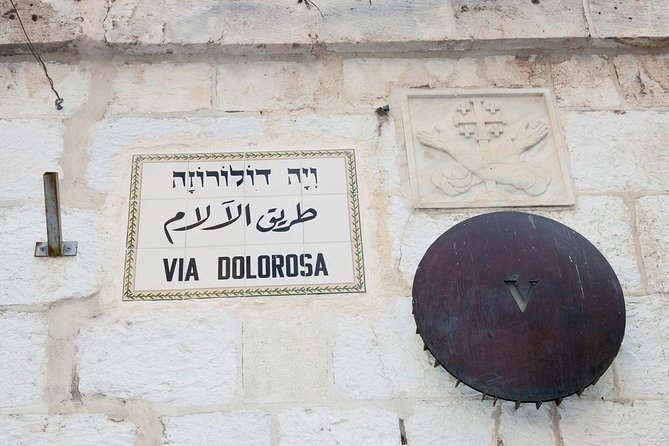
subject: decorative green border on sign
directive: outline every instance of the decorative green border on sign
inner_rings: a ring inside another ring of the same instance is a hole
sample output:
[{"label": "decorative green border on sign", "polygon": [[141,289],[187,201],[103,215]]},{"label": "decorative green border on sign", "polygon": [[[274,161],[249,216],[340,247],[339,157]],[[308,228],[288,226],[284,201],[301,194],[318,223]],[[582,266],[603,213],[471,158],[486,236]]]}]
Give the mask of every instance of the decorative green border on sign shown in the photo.
[{"label": "decorative green border on sign", "polygon": [[[336,149],[338,150],[243,152],[171,154],[143,154],[133,156],[130,186],[126,252],[124,267],[123,301],[181,300],[231,297],[276,296],[315,294],[361,293],[366,291],[363,250],[360,217],[357,177],[354,151],[349,149]],[[139,223],[139,210],[143,163],[185,161],[216,161],[282,159],[308,159],[311,158],[344,158],[346,167],[348,204],[351,238],[353,253],[354,282],[349,284],[330,284],[297,286],[293,285],[283,286],[218,288],[182,290],[148,291],[136,292],[134,289],[137,235]]]}]

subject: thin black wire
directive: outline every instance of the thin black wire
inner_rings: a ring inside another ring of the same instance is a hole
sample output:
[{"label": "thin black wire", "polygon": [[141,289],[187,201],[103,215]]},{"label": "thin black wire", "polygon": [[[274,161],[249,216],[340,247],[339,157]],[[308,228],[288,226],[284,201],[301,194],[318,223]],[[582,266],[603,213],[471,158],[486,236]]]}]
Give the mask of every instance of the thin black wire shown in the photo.
[{"label": "thin black wire", "polygon": [[49,75],[47,68],[41,57],[32,43],[27,33],[17,8],[13,0],[9,0],[13,8],[26,39],[30,50],[32,54],[41,65],[44,71],[46,77],[50,85],[51,89],[55,94],[57,98],[55,101],[55,105],[57,110],[62,110],[63,108],[62,104],[64,100],[59,94],[55,88],[54,83],[52,79]]}]

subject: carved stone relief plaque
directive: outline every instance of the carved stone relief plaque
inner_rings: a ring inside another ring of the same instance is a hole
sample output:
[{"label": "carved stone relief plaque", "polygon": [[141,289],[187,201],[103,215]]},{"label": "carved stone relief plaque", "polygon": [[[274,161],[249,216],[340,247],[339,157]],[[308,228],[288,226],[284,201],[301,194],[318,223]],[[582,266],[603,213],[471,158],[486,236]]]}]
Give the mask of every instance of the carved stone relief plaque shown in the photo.
[{"label": "carved stone relief plaque", "polygon": [[403,100],[404,131],[409,163],[414,206],[425,208],[461,208],[515,206],[549,206],[574,204],[574,195],[568,169],[567,158],[556,117],[554,101],[547,89],[487,90],[449,90],[406,91]]}]

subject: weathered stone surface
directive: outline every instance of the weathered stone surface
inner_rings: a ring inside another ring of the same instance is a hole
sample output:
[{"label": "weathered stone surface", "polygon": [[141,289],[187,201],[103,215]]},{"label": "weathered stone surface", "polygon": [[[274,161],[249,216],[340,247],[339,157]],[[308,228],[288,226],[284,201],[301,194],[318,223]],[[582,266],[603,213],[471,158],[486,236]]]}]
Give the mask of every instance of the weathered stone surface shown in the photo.
[{"label": "weathered stone surface", "polygon": [[[42,403],[43,388],[46,382],[46,351],[47,327],[45,319],[37,314],[6,311],[0,313],[0,367],[0,407],[15,407],[35,405]],[[0,444],[9,444],[1,440],[5,434],[9,436],[10,432],[3,432],[4,423],[0,421]]]},{"label": "weathered stone surface", "polygon": [[640,198],[637,202],[637,222],[644,263],[648,278],[648,285],[651,291],[669,291],[669,196],[648,196]]},{"label": "weathered stone surface", "polygon": [[[625,100],[633,105],[644,106],[669,106],[669,100],[669,59],[669,55],[663,54],[656,55],[623,55],[613,58],[614,65]],[[669,15],[669,6],[666,11]]]},{"label": "weathered stone surface", "polygon": [[669,401],[636,401],[632,403],[622,404],[610,402],[581,400],[576,399],[572,401],[564,401],[564,407],[560,411],[560,433],[565,446],[599,446],[604,444],[617,445],[656,445],[663,444],[669,436],[669,424],[659,421],[664,419],[669,408]]},{"label": "weathered stone surface", "polygon": [[88,297],[100,288],[99,279],[103,253],[100,249],[101,235],[98,231],[98,213],[89,210],[62,208],[63,240],[78,242],[78,254],[74,257],[44,258],[34,257],[35,241],[46,241],[46,225],[43,205],[10,208],[4,217],[0,217],[0,243],[4,248],[0,265],[0,305],[18,305],[47,304],[62,299]]},{"label": "weathered stone surface", "polygon": [[265,401],[307,401],[321,399],[327,391],[327,351],[326,336],[323,325],[319,317],[313,314],[302,314],[298,321],[293,317],[294,311],[278,309],[274,311],[261,312],[256,309],[243,319],[243,392],[246,399]]},{"label": "weathered stone surface", "polygon": [[514,88],[525,87],[544,87],[548,85],[550,77],[549,68],[547,64],[540,58],[536,56],[523,57],[515,56],[492,56],[484,59],[485,74],[489,85],[496,87]]},{"label": "weathered stone surface", "polygon": [[391,94],[398,95],[401,89],[416,87],[470,87],[478,85],[479,78],[478,67],[476,60],[467,58],[461,59],[405,59],[385,58],[381,59],[365,58],[357,58],[344,61],[343,68],[344,84],[343,89],[347,99],[353,105],[366,108],[387,104]]},{"label": "weathered stone surface", "polygon": [[464,400],[445,403],[414,403],[414,412],[406,421],[406,433],[409,445],[481,445],[492,444],[494,423],[493,414],[494,409],[491,403],[481,403],[480,398],[475,400]]},{"label": "weathered stone surface", "polygon": [[433,367],[434,360],[429,353],[424,351],[421,337],[416,334],[410,299],[397,298],[391,301],[387,307],[372,319],[367,315],[344,317],[336,325],[336,335],[333,352],[334,383],[337,390],[345,398],[369,400],[374,399],[405,398],[429,398],[464,395],[473,395],[477,393],[463,386],[455,388],[455,379],[442,368]]},{"label": "weathered stone surface", "polygon": [[220,310],[213,312],[204,308],[200,309],[181,306],[177,309],[162,309],[155,303],[151,310],[128,316],[108,316],[93,320],[81,330],[77,345],[77,367],[80,379],[79,390],[84,396],[105,395],[109,397],[126,399],[137,398],[157,403],[169,403],[179,406],[204,406],[228,403],[234,395],[237,377],[236,350],[236,323],[228,314]]},{"label": "weathered stone surface", "polygon": [[108,111],[113,114],[189,112],[212,110],[213,68],[207,64],[184,64],[162,63],[156,64],[126,65],[120,69],[114,82],[114,95]]},{"label": "weathered stone surface", "polygon": [[632,2],[613,2],[606,0],[589,0],[589,7],[594,27],[591,31],[594,37],[630,38],[639,37],[665,37],[669,35],[669,7],[665,2],[650,0],[640,0]]},{"label": "weathered stone surface", "polygon": [[227,63],[219,66],[218,81],[218,109],[224,111],[270,110],[278,109],[287,110],[308,107],[325,107],[334,103],[337,93],[336,76],[338,68],[319,62],[245,61]]},{"label": "weathered stone surface", "polygon": [[315,11],[309,11],[302,5],[295,3],[271,3],[251,0],[243,1],[193,1],[162,0],[149,4],[139,0],[120,0],[112,3],[104,25],[106,41],[113,43],[165,44],[202,44],[211,43],[232,45],[237,44],[280,44],[309,43],[313,40],[309,35],[315,15]]},{"label": "weathered stone surface", "polygon": [[235,411],[233,412],[219,412],[173,417],[163,417],[161,420],[165,428],[161,444],[167,446],[189,445],[214,446],[267,446],[271,446],[270,431],[270,414],[262,411]]},{"label": "weathered stone surface", "polygon": [[[583,235],[599,249],[612,266],[624,289],[634,289],[640,286],[640,274],[636,264],[630,219],[622,199],[614,197],[580,197],[574,208],[551,211],[533,208],[526,211],[554,219],[570,227]],[[414,273],[427,248],[444,232],[457,223],[482,212],[445,212],[429,211],[413,211],[404,232],[400,272],[408,283],[412,282]]]},{"label": "weathered stone surface", "polygon": [[547,445],[555,444],[555,437],[551,423],[550,416],[551,409],[549,405],[544,405],[538,411],[534,404],[526,404],[515,410],[515,403],[507,402],[499,403],[502,407],[497,441],[501,439],[504,445],[524,446]]},{"label": "weathered stone surface", "polygon": [[662,308],[659,304],[660,296],[627,296],[626,303],[627,321],[624,340],[617,358],[619,378],[622,385],[622,393],[624,397],[635,399],[659,394],[664,395],[669,394],[669,358],[665,353],[662,334],[659,323],[660,320],[666,318],[666,313],[659,312]]},{"label": "weathered stone surface", "polygon": [[60,162],[63,151],[63,124],[57,121],[43,120],[0,120],[0,164],[9,174],[0,176],[0,200],[11,200],[39,198],[43,197],[43,183],[42,176],[45,171],[60,171]]},{"label": "weathered stone surface", "polygon": [[[62,1],[35,0],[29,3],[16,2],[18,11],[24,24],[30,31],[32,43],[44,43],[67,42],[77,38],[81,33],[81,20],[75,20],[81,13],[80,8],[73,7]],[[20,26],[16,12],[8,1],[0,12],[0,45],[17,44],[24,44],[26,40]]]},{"label": "weathered stone surface", "polygon": [[537,3],[529,3],[523,0],[513,0],[502,2],[493,2],[485,0],[452,0],[456,21],[456,35],[463,39],[520,39],[541,38],[546,39],[588,37],[588,32],[581,0],[544,1]]},{"label": "weathered stone surface", "polygon": [[0,118],[48,117],[61,118],[66,118],[77,112],[87,99],[89,92],[90,74],[79,66],[48,63],[49,74],[53,79],[55,88],[65,100],[63,104],[63,109],[59,111],[55,106],[55,96],[50,88],[41,66],[37,63],[14,63],[0,64],[0,85],[7,88],[3,91],[3,99],[0,105]]},{"label": "weathered stone surface", "polygon": [[432,40],[441,41],[453,37],[455,24],[451,5],[447,2],[436,0],[420,0],[408,2],[379,2],[370,4],[366,1],[346,0],[329,0],[331,1],[317,3],[325,18],[324,20],[317,20],[315,32],[319,41],[330,43],[353,42],[384,42],[389,41],[398,42]]},{"label": "weathered stone surface", "polygon": [[304,409],[294,409],[278,414],[279,432],[279,446],[305,445],[315,446],[338,445],[381,446],[394,446],[399,443],[400,437],[398,418],[396,414],[373,406],[351,409],[332,409],[326,408]]},{"label": "weathered stone surface", "polygon": [[256,137],[264,128],[262,120],[254,117],[229,117],[224,118],[115,118],[105,120],[93,127],[89,150],[90,160],[87,172],[88,183],[97,190],[105,192],[110,190],[110,180],[120,181],[113,186],[127,187],[129,179],[131,156],[124,157],[121,169],[117,164],[119,154],[133,150],[137,153],[155,153],[162,149],[169,153],[180,150],[185,146],[192,146],[201,151],[206,148],[220,151],[227,146],[238,151],[249,144],[249,138]]},{"label": "weathered stone surface", "polygon": [[80,446],[93,445],[118,446],[134,446],[137,433],[137,428],[133,423],[95,414],[76,414],[74,415],[0,415],[0,444],[6,445],[37,446],[57,445]]},{"label": "weathered stone surface", "polygon": [[669,191],[669,158],[666,154],[664,138],[669,121],[669,113],[632,111],[622,113],[606,112],[575,112],[567,113],[566,138],[570,156],[571,170],[578,190],[590,192],[625,191]]},{"label": "weathered stone surface", "polygon": [[589,56],[574,56],[563,61],[552,65],[552,72],[556,98],[560,106],[577,107],[599,107],[616,106],[620,104],[620,97],[610,73],[609,62],[605,57],[591,55]]}]

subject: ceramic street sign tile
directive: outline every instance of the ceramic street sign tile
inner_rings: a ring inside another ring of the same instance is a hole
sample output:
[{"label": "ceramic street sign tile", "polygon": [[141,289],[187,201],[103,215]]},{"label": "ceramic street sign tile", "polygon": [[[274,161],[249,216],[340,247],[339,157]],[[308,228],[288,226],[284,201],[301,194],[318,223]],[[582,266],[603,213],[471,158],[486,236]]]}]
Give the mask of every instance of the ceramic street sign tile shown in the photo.
[{"label": "ceramic street sign tile", "polygon": [[472,208],[481,207],[570,205],[574,203],[572,184],[568,169],[567,157],[556,118],[554,101],[547,89],[489,90],[450,90],[408,91],[403,96],[403,115],[406,146],[409,160],[414,207]]},{"label": "ceramic street sign tile", "polygon": [[133,158],[123,300],[143,300],[365,292],[365,284],[354,152],[350,149],[316,151],[245,152],[233,153],[158,155],[138,155]]}]

